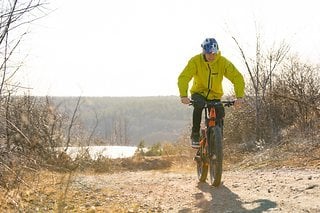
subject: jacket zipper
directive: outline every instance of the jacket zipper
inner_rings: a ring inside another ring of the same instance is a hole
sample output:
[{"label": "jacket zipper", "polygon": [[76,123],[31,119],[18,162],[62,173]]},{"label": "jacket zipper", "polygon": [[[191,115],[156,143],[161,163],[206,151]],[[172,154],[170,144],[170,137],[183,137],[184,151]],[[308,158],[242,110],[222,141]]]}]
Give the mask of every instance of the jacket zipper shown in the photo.
[{"label": "jacket zipper", "polygon": [[209,70],[208,83],[208,92],[206,96],[206,100],[208,97],[210,92],[210,88],[212,87],[210,87],[211,79],[211,72],[212,72],[210,67],[208,63],[207,65]]}]

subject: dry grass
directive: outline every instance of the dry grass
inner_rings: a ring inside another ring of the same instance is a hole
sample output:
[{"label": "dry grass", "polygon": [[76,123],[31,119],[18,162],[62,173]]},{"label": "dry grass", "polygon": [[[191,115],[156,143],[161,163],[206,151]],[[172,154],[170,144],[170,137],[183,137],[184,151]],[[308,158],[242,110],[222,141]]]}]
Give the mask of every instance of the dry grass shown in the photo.
[{"label": "dry grass", "polygon": [[[289,142],[285,142],[277,146],[274,146],[267,148],[255,153],[243,153],[238,155],[238,163],[234,163],[233,166],[229,165],[230,168],[237,168],[241,169],[248,168],[254,169],[273,168],[310,168],[308,169],[320,168],[320,144],[316,143],[312,143],[297,141],[291,141]],[[231,160],[234,162],[234,159]],[[227,163],[231,163],[227,161]]]},{"label": "dry grass", "polygon": [[[87,189],[83,186],[80,192],[78,187],[75,186],[74,178],[81,174],[85,173],[98,175],[102,172],[120,173],[126,171],[155,170],[180,169],[184,168],[182,162],[186,162],[186,158],[182,159],[175,156],[166,156],[162,157],[150,157],[122,159],[113,160],[109,159],[104,161],[100,160],[100,166],[95,165],[95,169],[87,169],[86,171],[68,172],[60,172],[49,170],[42,170],[36,173],[30,173],[24,176],[24,181],[26,184],[10,190],[5,190],[4,188],[0,188],[0,212],[86,212],[94,212],[99,210],[99,203],[96,203],[95,207],[88,204],[88,200],[99,200],[98,197],[107,197],[119,192],[112,192],[101,190],[92,192],[92,189]],[[110,212],[115,209],[119,212],[124,212],[126,209],[121,210],[121,206],[110,207]],[[115,166],[110,170],[109,164],[113,161]],[[135,205],[132,203],[132,209],[135,209]],[[103,165],[105,163],[109,166]],[[104,209],[104,211],[109,211]]]},{"label": "dry grass", "polygon": [[[190,172],[195,171],[195,163],[192,159],[196,151],[187,146],[174,147],[166,144],[167,148],[163,151],[162,156],[148,157],[138,155],[132,158],[124,159],[114,159],[100,158],[96,161],[83,161],[77,160],[77,170],[62,171],[43,169],[30,171],[23,176],[17,186],[10,189],[0,187],[0,212],[90,212],[94,212],[99,210],[99,202],[93,207],[86,202],[102,196],[107,197],[117,192],[111,192],[102,190],[93,192],[84,188],[80,191],[74,187],[74,179],[81,173],[87,173],[97,175],[101,173],[119,173],[127,171],[154,170],[163,170],[179,172]],[[320,145],[315,144],[296,142],[291,142],[264,149],[257,153],[243,153],[229,146],[225,146],[224,169],[250,169],[292,167],[309,168],[320,168]],[[110,206],[110,211],[116,208],[118,212],[125,212],[119,206],[115,207]],[[132,210],[136,209],[135,204],[132,204]]]}]

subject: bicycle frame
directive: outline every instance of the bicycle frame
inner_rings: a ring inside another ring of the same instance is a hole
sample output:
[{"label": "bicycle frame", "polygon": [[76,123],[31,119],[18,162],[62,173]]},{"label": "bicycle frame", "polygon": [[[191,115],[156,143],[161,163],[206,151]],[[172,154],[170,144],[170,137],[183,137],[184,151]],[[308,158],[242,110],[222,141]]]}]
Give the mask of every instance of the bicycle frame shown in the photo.
[{"label": "bicycle frame", "polygon": [[205,127],[201,129],[201,135],[200,146],[197,150],[196,154],[195,159],[197,163],[197,168],[198,178],[201,182],[205,182],[207,177],[208,171],[210,167],[210,180],[212,185],[216,186],[220,185],[222,172],[222,155],[223,157],[222,148],[224,110],[224,106],[232,106],[234,103],[234,101],[207,101],[204,106],[205,112]]},{"label": "bicycle frame", "polygon": [[214,128],[217,124],[223,131],[223,116],[219,119],[217,119],[217,113],[215,107],[220,106],[218,107],[223,107],[223,103],[225,103],[226,102],[222,102],[208,101],[210,102],[206,102],[204,106],[205,116],[205,127],[201,129],[202,140],[200,142],[200,146],[201,148],[201,144],[208,148],[206,149],[208,150],[204,150],[204,152],[208,153],[210,157],[212,157],[214,153],[212,153],[213,149],[213,148],[210,147],[214,145],[212,144],[210,144],[207,139],[210,137],[210,131],[207,130]]}]

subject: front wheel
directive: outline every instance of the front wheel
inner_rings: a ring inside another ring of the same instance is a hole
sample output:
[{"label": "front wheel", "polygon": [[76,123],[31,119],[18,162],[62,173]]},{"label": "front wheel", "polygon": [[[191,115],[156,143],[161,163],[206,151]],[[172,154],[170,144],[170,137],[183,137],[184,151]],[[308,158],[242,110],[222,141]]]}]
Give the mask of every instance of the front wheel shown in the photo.
[{"label": "front wheel", "polygon": [[197,170],[198,180],[201,182],[205,182],[207,178],[209,166],[208,161],[207,162],[206,158],[203,153],[204,153],[203,150],[205,147],[203,146],[201,146],[198,151],[199,154],[196,155]]},{"label": "front wheel", "polygon": [[209,140],[210,146],[212,150],[211,151],[212,156],[211,156],[209,161],[210,167],[209,165],[210,171],[210,181],[211,185],[215,186],[219,186],[221,182],[222,172],[223,151],[222,142],[222,132],[221,127],[217,126],[216,126],[210,130]]}]

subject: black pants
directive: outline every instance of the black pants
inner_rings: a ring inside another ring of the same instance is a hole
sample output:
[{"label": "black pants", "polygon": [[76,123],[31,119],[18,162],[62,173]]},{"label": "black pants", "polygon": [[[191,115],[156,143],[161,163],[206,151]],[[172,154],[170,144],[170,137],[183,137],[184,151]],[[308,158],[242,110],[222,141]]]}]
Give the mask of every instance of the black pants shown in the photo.
[{"label": "black pants", "polygon": [[[192,132],[196,132],[197,134],[200,130],[200,127],[202,116],[203,109],[206,101],[206,98],[203,96],[199,94],[196,93],[191,95],[191,99],[194,101],[193,120]],[[215,107],[216,111],[217,119],[222,120],[222,119],[224,116],[224,108],[221,104],[221,106]],[[219,102],[221,100],[217,99],[211,100]]]}]

